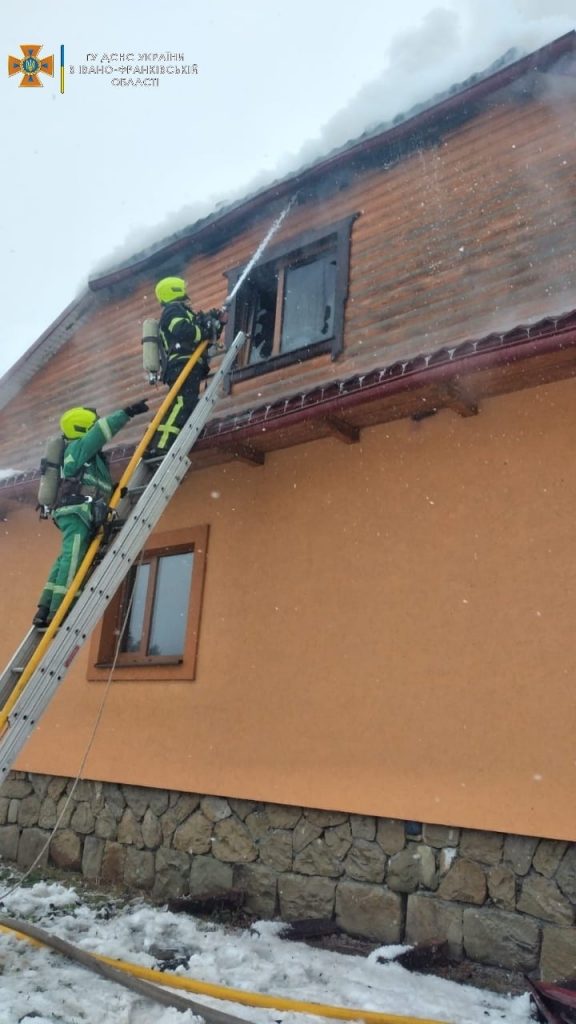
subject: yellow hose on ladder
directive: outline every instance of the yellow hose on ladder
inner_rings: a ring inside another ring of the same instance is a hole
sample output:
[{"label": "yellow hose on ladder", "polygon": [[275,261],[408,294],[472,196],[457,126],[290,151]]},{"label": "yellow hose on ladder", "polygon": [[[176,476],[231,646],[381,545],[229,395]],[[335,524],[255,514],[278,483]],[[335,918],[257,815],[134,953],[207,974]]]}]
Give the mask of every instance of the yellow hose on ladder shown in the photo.
[{"label": "yellow hose on ladder", "polygon": [[[173,975],[137,965],[96,954],[90,954],[97,960],[133,976],[153,982],[158,985],[176,988],[222,1000],[255,1007],[303,1013],[332,1019],[352,1021],[360,1020],[368,1024],[442,1024],[436,1020],[384,1013],[356,1008],[341,1007],[297,1000],[291,998],[252,992],[204,982],[196,979]],[[19,931],[0,925],[0,931],[9,933],[38,945],[48,945],[30,937]]]},{"label": "yellow hose on ladder", "polygon": [[[8,699],[0,712],[0,735],[8,723],[8,717],[33,673],[40,662],[50,643],[69,610],[91,567],[95,557],[102,543],[103,531],[99,531],[92,541],[80,566],[61,604]],[[112,495],[109,505],[110,509],[115,509],[119,503],[132,476],[159,424],[190,373],[203,354],[209,343],[205,341],[196,349],[163,401],[134,452]]]}]

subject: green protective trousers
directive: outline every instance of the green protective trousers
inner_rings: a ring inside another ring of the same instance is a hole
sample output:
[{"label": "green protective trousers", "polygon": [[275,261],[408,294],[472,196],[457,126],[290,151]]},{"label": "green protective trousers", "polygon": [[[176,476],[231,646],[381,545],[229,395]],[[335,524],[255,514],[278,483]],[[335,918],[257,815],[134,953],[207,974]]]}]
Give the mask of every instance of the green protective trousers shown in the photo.
[{"label": "green protective trousers", "polygon": [[93,530],[89,505],[81,505],[62,507],[53,512],[53,519],[62,534],[61,550],[53,565],[38,604],[49,608],[49,620],[53,617],[63,600],[86,553],[93,535]]}]

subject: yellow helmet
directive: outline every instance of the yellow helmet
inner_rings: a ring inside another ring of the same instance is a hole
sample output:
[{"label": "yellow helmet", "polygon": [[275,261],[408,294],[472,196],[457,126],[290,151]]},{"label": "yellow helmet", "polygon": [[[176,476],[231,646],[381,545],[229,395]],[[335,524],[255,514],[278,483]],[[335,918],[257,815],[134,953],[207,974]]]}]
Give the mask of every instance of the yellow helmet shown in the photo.
[{"label": "yellow helmet", "polygon": [[60,420],[60,427],[64,436],[68,439],[73,439],[78,438],[84,435],[96,421],[98,417],[95,410],[87,407],[76,407],[66,411],[62,416]]},{"label": "yellow helmet", "polygon": [[187,287],[186,283],[183,279],[175,277],[166,277],[158,282],[155,289],[156,298],[161,303],[165,304],[174,301],[180,300],[187,297]]}]

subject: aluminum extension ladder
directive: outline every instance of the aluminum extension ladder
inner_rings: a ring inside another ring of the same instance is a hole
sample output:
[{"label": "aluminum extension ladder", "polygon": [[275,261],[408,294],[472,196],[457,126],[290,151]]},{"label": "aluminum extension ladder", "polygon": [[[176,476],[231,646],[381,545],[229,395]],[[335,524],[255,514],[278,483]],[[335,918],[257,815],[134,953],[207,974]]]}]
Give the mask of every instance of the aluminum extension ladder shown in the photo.
[{"label": "aluminum extension ladder", "polygon": [[[0,740],[0,783],[5,779],[13,763],[65,675],[73,659],[96,625],[136,559],[190,466],[187,454],[195,443],[219,396],[220,386],[246,340],[246,335],[240,331],[223,357],[221,363],[190,416],[133,507],[122,527],[113,538],[102,559],[93,570],[76,602],[64,620],[9,713]],[[32,627],[0,677],[0,709],[5,705],[44,636],[43,632]],[[147,474],[140,472],[141,462],[136,471],[133,487],[145,480]]]}]

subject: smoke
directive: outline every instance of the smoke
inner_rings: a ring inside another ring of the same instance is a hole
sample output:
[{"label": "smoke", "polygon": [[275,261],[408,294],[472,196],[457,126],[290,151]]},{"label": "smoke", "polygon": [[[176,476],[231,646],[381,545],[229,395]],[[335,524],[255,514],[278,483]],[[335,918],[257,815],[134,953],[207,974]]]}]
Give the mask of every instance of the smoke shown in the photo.
[{"label": "smoke", "polygon": [[413,29],[395,35],[383,49],[383,69],[376,78],[362,87],[354,97],[320,128],[317,136],[304,142],[296,152],[285,155],[269,172],[259,174],[225,195],[212,195],[199,202],[184,205],[153,226],[134,231],[93,270],[94,275],[159,245],[176,233],[227,206],[261,190],[273,182],[318,161],[333,151],[392,122],[418,104],[429,104],[434,98],[478,73],[484,72],[497,60],[506,55],[506,63],[518,59],[572,30],[576,25],[575,0],[446,0],[427,13]]},{"label": "smoke", "polygon": [[317,139],[309,141],[279,168],[284,174],[301,165],[318,159],[327,152],[393,121],[398,116],[463,82],[473,75],[485,71],[496,61],[506,55],[509,62],[535,50],[576,27],[576,10],[572,0],[552,0],[545,4],[538,0],[464,0],[455,10],[443,5],[431,10],[413,30],[397,34],[389,44],[382,73],[369,83],[324,125]]}]

